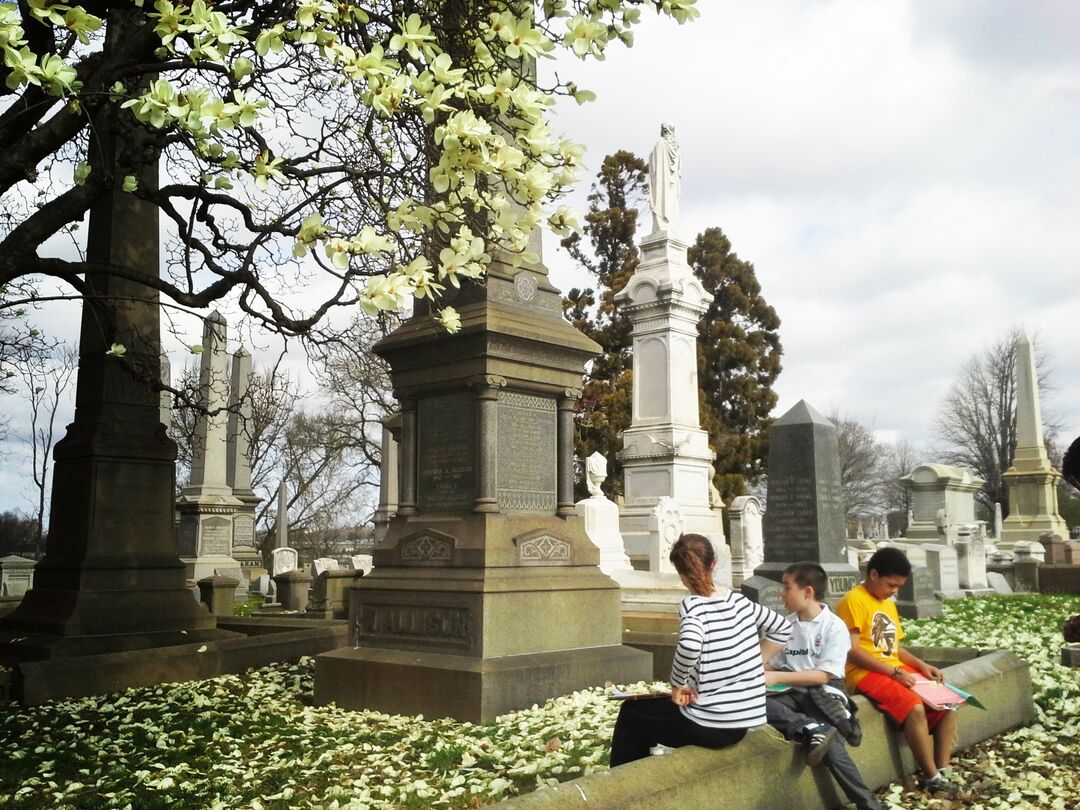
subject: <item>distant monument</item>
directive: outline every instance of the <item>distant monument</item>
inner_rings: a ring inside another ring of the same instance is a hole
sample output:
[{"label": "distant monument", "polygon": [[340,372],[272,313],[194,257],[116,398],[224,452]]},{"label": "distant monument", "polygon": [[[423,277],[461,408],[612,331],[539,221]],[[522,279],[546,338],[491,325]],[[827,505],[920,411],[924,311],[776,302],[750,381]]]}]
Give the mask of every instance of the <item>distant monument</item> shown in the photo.
[{"label": "distant monument", "polygon": [[253,422],[252,405],[249,390],[253,372],[251,354],[243,346],[234,353],[232,360],[229,396],[229,411],[227,425],[227,470],[226,479],[234,497],[243,504],[233,516],[233,542],[232,555],[240,565],[242,573],[240,590],[245,590],[262,574],[266,573],[261,552],[255,544],[255,511],[262,500],[252,489],[250,434]]},{"label": "distant monument", "polygon": [[969,469],[941,464],[923,464],[898,480],[910,496],[912,520],[904,535],[904,541],[931,543],[947,542],[951,544],[955,542],[957,527],[976,523],[974,496],[986,482]]},{"label": "distant monument", "polygon": [[661,498],[671,498],[681,517],[684,530],[706,536],[714,545],[718,560],[717,582],[731,584],[730,554],[725,541],[721,511],[710,503],[711,464],[715,457],[699,419],[697,361],[697,323],[712,300],[686,262],[687,244],[672,231],[678,220],[679,167],[678,150],[670,125],[664,125],[661,138],[650,159],[650,196],[655,230],[641,241],[641,263],[615,299],[633,324],[633,371],[632,423],[623,434],[623,449],[617,454],[624,467],[624,504],[621,510],[621,531],[630,557],[649,557],[651,571],[668,570],[664,548],[668,540],[660,535],[656,510]]},{"label": "distant monument", "polygon": [[859,572],[847,559],[846,529],[836,427],[803,399],[776,421],[769,430],[767,511],[764,518],[764,544],[765,562],[757,568],[747,584],[754,588],[758,579],[762,577],[779,582],[786,567],[794,562],[811,561],[821,564],[828,574],[828,600],[833,603],[858,582]]},{"label": "distant monument", "polygon": [[228,479],[228,448],[229,358],[227,352],[227,325],[221,314],[215,310],[205,319],[200,374],[200,406],[192,452],[190,482],[182,490],[177,502],[180,521],[177,541],[180,558],[184,561],[189,579],[194,582],[206,577],[222,574],[243,582],[240,563],[232,556],[233,544],[234,518],[246,505],[234,495]]},{"label": "distant monument", "polygon": [[1017,400],[1016,429],[1016,448],[1011,466],[1004,474],[1009,496],[1009,513],[1002,523],[1002,536],[995,542],[999,549],[1009,550],[1017,541],[1036,542],[1045,532],[1068,538],[1068,528],[1059,513],[1057,487],[1061,474],[1051,466],[1046,450],[1043,434],[1037,373],[1033,347],[1026,335],[1021,333],[1015,345],[1015,365]]}]

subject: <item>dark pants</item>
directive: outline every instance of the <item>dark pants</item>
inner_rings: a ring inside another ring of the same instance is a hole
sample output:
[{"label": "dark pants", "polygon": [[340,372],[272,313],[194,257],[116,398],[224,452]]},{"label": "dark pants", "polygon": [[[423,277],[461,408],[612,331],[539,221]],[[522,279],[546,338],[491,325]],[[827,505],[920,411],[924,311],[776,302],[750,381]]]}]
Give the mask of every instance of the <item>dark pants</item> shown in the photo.
[{"label": "dark pants", "polygon": [[[794,689],[783,693],[769,696],[766,701],[766,714],[769,724],[775,727],[789,740],[797,737],[809,725],[820,723],[828,724],[829,720],[815,704],[806,691]],[[850,801],[854,802],[858,810],[882,810],[882,806],[865,784],[857,767],[850,757],[841,740],[837,738],[829,747],[823,760],[828,770]]]},{"label": "dark pants", "polygon": [[659,744],[674,748],[689,745],[716,749],[731,746],[740,741],[746,734],[746,728],[730,729],[712,728],[700,725],[685,717],[669,697],[652,698],[624,701],[613,732],[610,763],[612,767],[647,757],[652,746]]}]

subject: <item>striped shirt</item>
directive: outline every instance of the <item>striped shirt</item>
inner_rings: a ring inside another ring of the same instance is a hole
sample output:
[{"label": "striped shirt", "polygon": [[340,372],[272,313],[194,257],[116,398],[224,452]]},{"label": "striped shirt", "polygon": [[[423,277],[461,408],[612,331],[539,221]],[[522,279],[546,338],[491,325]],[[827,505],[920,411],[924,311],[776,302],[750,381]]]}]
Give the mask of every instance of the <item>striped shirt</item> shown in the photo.
[{"label": "striped shirt", "polygon": [[707,597],[693,595],[683,598],[680,607],[680,631],[672,668],[671,682],[674,687],[688,686],[698,692],[697,702],[679,709],[685,716],[700,725],[719,728],[746,728],[765,724],[765,683],[759,629],[770,640],[782,644],[788,641],[792,633],[791,623],[778,613],[751,601],[740,593],[729,590],[722,595]]}]

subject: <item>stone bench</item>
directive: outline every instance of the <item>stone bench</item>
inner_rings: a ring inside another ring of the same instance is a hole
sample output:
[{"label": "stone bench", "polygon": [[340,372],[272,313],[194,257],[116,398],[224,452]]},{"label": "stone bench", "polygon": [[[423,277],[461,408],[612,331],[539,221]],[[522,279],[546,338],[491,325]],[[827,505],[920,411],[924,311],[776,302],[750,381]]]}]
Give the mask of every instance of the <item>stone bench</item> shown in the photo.
[{"label": "stone bench", "polygon": [[[736,747],[715,751],[694,747],[681,748],[669,755],[652,757],[503,802],[512,810],[532,808],[577,808],[623,810],[683,810],[690,807],[730,807],[742,810],[822,810],[843,805],[846,800],[823,766],[807,768],[801,746],[786,742],[774,729],[764,727],[754,730]],[[949,681],[977,696],[989,711],[966,707],[961,710],[958,748],[964,748],[1035,720],[1029,665],[1010,652],[991,650],[915,648],[921,657],[943,667]],[[889,730],[883,715],[858,696],[859,714],[865,738],[859,748],[848,748],[869,786],[875,790],[916,770],[903,737]]]}]

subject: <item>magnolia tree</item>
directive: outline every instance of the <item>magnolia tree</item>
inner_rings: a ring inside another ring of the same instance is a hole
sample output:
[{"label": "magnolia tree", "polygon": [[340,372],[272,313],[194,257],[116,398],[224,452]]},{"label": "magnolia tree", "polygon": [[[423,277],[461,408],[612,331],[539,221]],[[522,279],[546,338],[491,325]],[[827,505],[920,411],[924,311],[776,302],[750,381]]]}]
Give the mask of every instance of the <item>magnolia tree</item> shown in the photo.
[{"label": "magnolia tree", "polygon": [[[572,213],[559,202],[576,179],[583,148],[554,134],[548,119],[558,95],[586,102],[592,95],[568,81],[538,79],[535,62],[566,49],[582,59],[600,59],[614,41],[630,45],[643,7],[683,22],[697,15],[695,0],[408,0],[268,2],[88,2],[80,5],[40,0],[0,3],[3,97],[0,108],[0,292],[27,278],[53,277],[71,297],[87,293],[84,272],[125,274],[124,267],[65,257],[54,237],[74,231],[94,204],[112,193],[132,194],[159,210],[168,248],[161,277],[130,276],[160,291],[167,305],[200,310],[229,295],[247,315],[284,334],[304,334],[337,308],[358,304],[370,313],[400,308],[414,298],[436,300],[445,286],[481,276],[492,254],[528,263],[530,234],[540,225],[565,235],[574,225]],[[140,134],[115,146],[114,161],[103,165],[86,157],[107,120]],[[434,305],[432,311],[451,332],[461,324],[452,307]],[[0,300],[17,307],[26,296]]]}]

